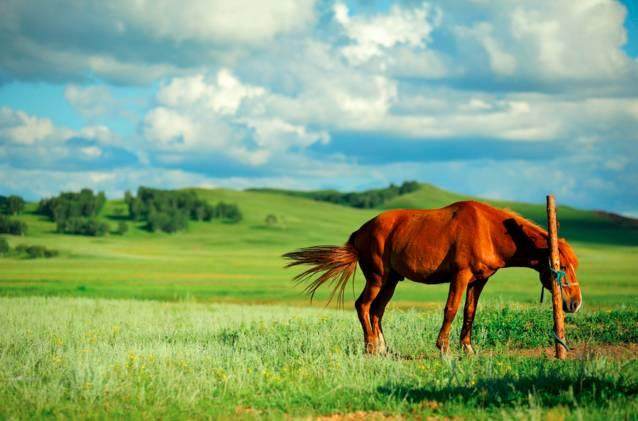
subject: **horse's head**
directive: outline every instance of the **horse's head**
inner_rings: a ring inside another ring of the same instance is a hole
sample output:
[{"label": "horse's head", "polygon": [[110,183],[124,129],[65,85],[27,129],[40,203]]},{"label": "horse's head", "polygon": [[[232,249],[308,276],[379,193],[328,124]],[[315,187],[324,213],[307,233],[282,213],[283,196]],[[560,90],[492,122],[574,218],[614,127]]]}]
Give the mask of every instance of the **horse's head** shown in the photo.
[{"label": "horse's head", "polygon": [[[561,266],[560,270],[565,273],[565,276],[559,275],[559,282],[563,304],[563,311],[570,313],[575,313],[580,309],[582,302],[582,296],[576,273],[578,266],[578,261],[576,256],[569,244],[563,239],[559,239],[559,246],[560,262]],[[541,269],[539,270],[540,280],[544,287],[551,291],[551,284],[555,278],[550,269],[549,262],[545,265],[541,265]]]}]

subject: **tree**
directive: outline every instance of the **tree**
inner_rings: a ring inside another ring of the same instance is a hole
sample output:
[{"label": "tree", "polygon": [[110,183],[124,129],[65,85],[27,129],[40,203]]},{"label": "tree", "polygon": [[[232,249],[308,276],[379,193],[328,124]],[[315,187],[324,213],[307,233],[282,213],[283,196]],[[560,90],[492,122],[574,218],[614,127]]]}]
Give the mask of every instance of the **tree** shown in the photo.
[{"label": "tree", "polygon": [[27,230],[27,226],[24,222],[17,220],[12,219],[4,215],[0,215],[0,233],[15,235],[26,235]]},{"label": "tree", "polygon": [[127,233],[128,229],[128,224],[124,221],[119,221],[118,223],[117,234],[120,235],[124,235]]},{"label": "tree", "polygon": [[25,205],[25,201],[22,197],[15,195],[11,195],[7,197],[0,196],[0,213],[7,215],[17,215],[21,213],[24,209]]},{"label": "tree", "polygon": [[0,237],[0,255],[6,255],[10,253],[11,249],[10,245],[6,238],[2,237]]},{"label": "tree", "polygon": [[72,217],[67,219],[57,221],[57,232],[61,233],[94,236],[103,236],[109,233],[110,228],[108,223],[99,221],[94,218],[76,217]]}]

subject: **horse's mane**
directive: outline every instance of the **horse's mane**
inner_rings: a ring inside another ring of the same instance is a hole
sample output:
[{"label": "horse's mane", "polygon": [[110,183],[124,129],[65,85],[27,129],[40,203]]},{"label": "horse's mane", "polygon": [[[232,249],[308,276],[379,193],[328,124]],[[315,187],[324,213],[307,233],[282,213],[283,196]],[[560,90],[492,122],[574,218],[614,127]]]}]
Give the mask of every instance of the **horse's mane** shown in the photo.
[{"label": "horse's mane", "polygon": [[[530,230],[538,234],[540,239],[544,241],[546,247],[548,247],[548,232],[543,228],[534,222],[524,217],[518,213],[508,208],[500,209],[506,216],[512,218],[522,225],[526,227]],[[574,251],[568,242],[563,238],[559,238],[559,250],[561,261],[564,265],[572,265],[576,269],[579,264],[578,259]]]}]

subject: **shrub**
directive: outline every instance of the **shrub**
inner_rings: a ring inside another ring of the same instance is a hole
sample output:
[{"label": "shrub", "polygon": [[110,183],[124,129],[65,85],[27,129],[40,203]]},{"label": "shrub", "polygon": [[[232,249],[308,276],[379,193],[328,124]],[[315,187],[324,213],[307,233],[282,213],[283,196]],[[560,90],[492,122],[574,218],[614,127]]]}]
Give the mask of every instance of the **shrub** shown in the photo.
[{"label": "shrub", "polygon": [[18,255],[26,254],[26,249],[27,251],[28,246],[24,244],[20,244],[15,247],[14,252]]},{"label": "shrub", "polygon": [[55,257],[59,255],[59,251],[58,250],[50,249],[45,249],[44,256],[46,258],[50,258]]},{"label": "shrub", "polygon": [[226,221],[235,223],[240,221],[242,219],[242,215],[237,205],[233,204],[228,204],[221,201],[215,208],[215,216],[218,218]]},{"label": "shrub", "polygon": [[46,249],[44,246],[38,245],[31,245],[26,248],[26,254],[27,254],[29,258],[40,258],[45,257],[46,253]]},{"label": "shrub", "polygon": [[179,230],[185,229],[187,226],[187,216],[176,210],[170,210],[165,212],[160,212],[154,211],[149,214],[148,218],[147,229],[154,232],[158,231],[162,231],[170,233],[173,233]]},{"label": "shrub", "polygon": [[265,221],[266,225],[271,226],[277,225],[278,221],[277,217],[273,214],[268,214],[265,219]]},{"label": "shrub", "polygon": [[6,238],[2,237],[0,237],[0,255],[6,255],[10,253],[11,249],[9,243]]},{"label": "shrub", "polygon": [[58,251],[53,249],[49,249],[44,246],[40,245],[31,245],[21,244],[15,247],[15,254],[19,256],[24,256],[31,259],[42,258],[50,258],[55,257],[59,255]]},{"label": "shrub", "polygon": [[4,215],[0,215],[0,233],[15,235],[26,235],[27,230],[27,226],[24,222],[17,220],[12,219]]},{"label": "shrub", "polygon": [[110,230],[109,224],[105,222],[101,222],[94,218],[76,217],[72,217],[64,220],[58,221],[57,226],[57,232],[61,233],[94,236],[105,236]]},{"label": "shrub", "polygon": [[119,221],[118,224],[117,231],[116,231],[118,235],[124,235],[127,233],[128,229],[128,225],[127,223],[123,221]]}]

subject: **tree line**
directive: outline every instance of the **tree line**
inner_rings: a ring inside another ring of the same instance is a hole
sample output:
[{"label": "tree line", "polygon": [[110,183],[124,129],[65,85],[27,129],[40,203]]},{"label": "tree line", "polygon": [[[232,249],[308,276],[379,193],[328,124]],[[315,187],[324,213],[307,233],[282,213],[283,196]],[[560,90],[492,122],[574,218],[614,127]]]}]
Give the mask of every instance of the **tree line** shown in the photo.
[{"label": "tree line", "polygon": [[0,195],[0,214],[4,215],[8,215],[12,216],[20,214],[24,209],[26,202],[22,197],[16,195],[4,196]]},{"label": "tree line", "polygon": [[153,232],[157,231],[174,232],[187,228],[189,221],[209,221],[217,219],[233,223],[239,222],[243,217],[237,205],[223,202],[213,205],[201,199],[193,191],[177,191],[156,189],[142,186],[138,188],[136,197],[127,190],[124,200],[128,207],[129,217],[133,220],[146,222],[146,229]]},{"label": "tree line", "polygon": [[391,184],[385,188],[368,190],[361,192],[348,192],[344,193],[333,190],[304,191],[299,191],[272,189],[249,189],[253,191],[269,191],[283,193],[288,195],[308,198],[319,201],[323,201],[351,207],[368,209],[377,207],[390,200],[398,196],[413,192],[419,189],[421,185],[416,181],[406,181],[399,185]]},{"label": "tree line", "polygon": [[36,212],[47,217],[52,221],[56,223],[56,231],[60,233],[85,235],[94,236],[101,236],[106,235],[110,229],[109,223],[96,219],[106,202],[106,198],[104,192],[94,193],[91,189],[85,188],[78,192],[62,192],[57,196],[40,200]]}]

